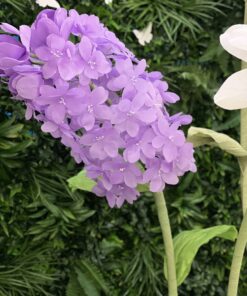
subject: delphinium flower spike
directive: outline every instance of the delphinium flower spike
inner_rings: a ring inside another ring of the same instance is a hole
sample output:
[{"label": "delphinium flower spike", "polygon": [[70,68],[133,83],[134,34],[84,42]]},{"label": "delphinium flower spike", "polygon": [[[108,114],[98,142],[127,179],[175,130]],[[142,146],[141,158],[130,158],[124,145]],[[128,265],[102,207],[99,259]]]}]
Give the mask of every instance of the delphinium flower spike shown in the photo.
[{"label": "delphinium flower spike", "polygon": [[148,183],[151,191],[155,192],[162,191],[166,184],[177,184],[184,172],[196,170],[194,161],[192,144],[187,142],[180,127],[191,122],[191,116],[179,114],[170,116],[167,107],[179,100],[178,96],[168,90],[168,86],[160,72],[147,72],[146,60],[138,60],[113,33],[108,30],[95,15],[80,14],[74,10],[66,11],[63,7],[56,10],[46,9],[39,13],[31,27],[24,25],[18,29],[6,23],[0,25],[5,34],[0,35],[0,76],[7,81],[14,99],[26,103],[26,119],[36,118],[41,124],[41,129],[56,138],[60,138],[62,143],[71,149],[71,154],[77,162],[83,164],[89,177],[98,182],[93,191],[99,196],[105,196],[110,207],[121,207],[124,202],[133,203],[140,195],[137,189],[139,184]]}]

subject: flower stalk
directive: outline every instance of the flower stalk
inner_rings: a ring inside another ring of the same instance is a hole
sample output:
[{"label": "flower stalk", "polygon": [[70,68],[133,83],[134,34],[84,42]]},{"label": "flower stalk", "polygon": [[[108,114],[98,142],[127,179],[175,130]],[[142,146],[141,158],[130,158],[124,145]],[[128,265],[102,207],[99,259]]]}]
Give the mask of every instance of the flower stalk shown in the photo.
[{"label": "flower stalk", "polygon": [[[241,193],[242,203],[243,215],[245,214],[247,207],[247,161],[246,159],[244,164],[243,162],[243,166],[241,174]],[[243,109],[241,109],[241,113],[240,134],[240,138],[242,147],[247,150],[247,108]],[[245,6],[244,23],[247,24],[247,0],[245,0]],[[247,69],[247,63],[243,61],[242,62],[242,69]]]},{"label": "flower stalk", "polygon": [[168,286],[169,296],[178,296],[177,287],[176,270],[176,266],[174,252],[173,242],[170,224],[168,212],[165,199],[163,192],[159,192],[154,194],[155,201],[158,213],[158,216],[162,232],[163,240],[165,249],[167,266],[167,270]]},{"label": "flower stalk", "polygon": [[245,249],[247,242],[247,211],[246,211],[240,227],[239,232],[234,251],[233,257],[230,274],[228,289],[228,293],[227,296],[237,296],[238,294],[238,287],[241,268],[243,258]]},{"label": "flower stalk", "polygon": [[[243,159],[241,162],[241,181],[240,179],[241,187],[241,195],[243,216],[244,216],[240,227],[239,232],[234,251],[229,280],[228,287],[228,292],[227,296],[237,296],[238,292],[239,279],[240,275],[243,258],[245,249],[247,242],[247,160]],[[240,141],[243,148],[247,150],[247,108],[241,110],[240,136]],[[244,23],[247,24],[247,1],[245,0],[245,8]],[[247,69],[247,63],[243,61],[242,64],[242,69]]]}]

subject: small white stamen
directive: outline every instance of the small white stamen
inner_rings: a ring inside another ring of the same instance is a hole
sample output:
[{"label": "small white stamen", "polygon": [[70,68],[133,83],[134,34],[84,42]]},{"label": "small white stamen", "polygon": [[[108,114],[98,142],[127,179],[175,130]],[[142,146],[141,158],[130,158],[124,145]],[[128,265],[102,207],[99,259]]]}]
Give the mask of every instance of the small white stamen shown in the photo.
[{"label": "small white stamen", "polygon": [[94,70],[96,65],[96,62],[90,61],[88,61],[88,64],[92,70]]},{"label": "small white stamen", "polygon": [[89,113],[92,113],[93,111],[93,105],[88,105],[87,109]]},{"label": "small white stamen", "polygon": [[136,75],[135,77],[134,75],[131,79],[132,84],[135,85],[137,81]]},{"label": "small white stamen", "polygon": [[120,172],[124,172],[125,170],[125,168],[120,168],[119,170]]},{"label": "small white stamen", "polygon": [[100,141],[104,139],[104,136],[96,136],[96,141]]},{"label": "small white stamen", "polygon": [[66,105],[65,101],[63,97],[61,97],[59,101],[60,104]]},{"label": "small white stamen", "polygon": [[130,117],[134,115],[136,113],[132,111],[131,111],[127,113],[127,116]]},{"label": "small white stamen", "polygon": [[59,51],[61,50],[55,49],[50,49],[51,55],[52,53],[55,57],[59,57],[63,56],[63,52]]}]

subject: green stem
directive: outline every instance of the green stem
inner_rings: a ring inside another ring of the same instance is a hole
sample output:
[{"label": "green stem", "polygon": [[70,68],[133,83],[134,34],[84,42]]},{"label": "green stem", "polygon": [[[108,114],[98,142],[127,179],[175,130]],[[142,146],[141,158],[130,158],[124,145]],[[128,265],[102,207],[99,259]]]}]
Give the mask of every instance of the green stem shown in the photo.
[{"label": "green stem", "polygon": [[247,211],[246,211],[240,227],[239,232],[234,251],[230,274],[228,289],[228,293],[227,296],[237,296],[239,279],[241,268],[243,258],[245,249],[247,242]]},{"label": "green stem", "polygon": [[[239,279],[240,275],[243,258],[245,249],[247,242],[247,159],[243,160],[239,160],[241,161],[241,195],[243,215],[244,215],[239,231],[239,232],[235,246],[231,268],[228,286],[228,292],[227,296],[237,296],[238,292]],[[241,112],[240,135],[240,141],[243,148],[247,150],[247,109],[242,109]],[[245,6],[244,23],[247,24],[247,0],[245,0]],[[242,69],[247,69],[247,63],[242,61]]]},{"label": "green stem", "polygon": [[173,242],[170,224],[165,198],[163,192],[159,192],[154,194],[156,206],[157,207],[158,215],[159,220],[162,232],[163,240],[165,248],[167,263],[167,268],[168,286],[169,296],[177,296],[178,294],[177,289],[176,268],[174,253]]},{"label": "green stem", "polygon": [[[242,159],[241,179],[241,193],[242,205],[243,215],[245,214],[247,207],[247,160],[243,161]],[[247,109],[242,109],[241,112],[240,134],[240,139],[242,147],[247,150]],[[247,1],[245,1],[245,7],[244,22],[246,25],[247,21]],[[242,62],[242,69],[246,69],[247,68],[247,64],[246,62]]]}]

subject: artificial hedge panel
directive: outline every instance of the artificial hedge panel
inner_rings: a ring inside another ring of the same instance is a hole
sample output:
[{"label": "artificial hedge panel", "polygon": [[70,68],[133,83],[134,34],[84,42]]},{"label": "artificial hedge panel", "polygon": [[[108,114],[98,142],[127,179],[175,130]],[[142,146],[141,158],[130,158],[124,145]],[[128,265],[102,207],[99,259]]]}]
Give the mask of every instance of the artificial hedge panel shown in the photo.
[{"label": "artificial hedge panel", "polygon": [[[96,197],[92,194],[70,191],[65,180],[79,171],[81,167],[72,161],[67,150],[47,135],[42,134],[39,126],[35,121],[25,122],[23,105],[13,102],[4,84],[0,84],[0,111],[0,243],[1,257],[0,276],[0,292],[4,295],[100,295],[145,295],[150,296],[166,294],[166,284],[163,279],[162,268],[163,264],[162,255],[163,250],[160,231],[153,200],[150,194],[143,195],[133,206],[127,205],[120,209],[109,209],[104,200]],[[151,69],[159,70],[170,77],[171,88],[180,94],[182,99],[177,108],[193,115],[194,119],[193,125],[206,127],[227,133],[237,139],[239,135],[239,112],[227,112],[216,107],[213,103],[212,96],[224,78],[241,66],[222,50],[217,37],[230,25],[242,22],[244,1],[240,0],[236,1],[180,1],[158,0],[157,4],[150,0],[127,0],[113,1],[111,5],[106,5],[104,1],[59,1],[66,8],[75,8],[82,13],[96,14],[112,30],[135,52],[138,57],[147,59]],[[224,224],[232,224],[239,225],[241,213],[240,207],[239,170],[235,159],[219,151],[202,148],[196,152],[198,174],[185,176],[179,186],[175,188],[170,187],[166,192],[174,235],[186,229]],[[200,250],[193,265],[191,275],[179,289],[181,295],[225,295],[233,247],[232,243],[216,239]],[[0,0],[0,20],[18,25],[25,23],[30,24],[40,9],[33,1]],[[144,47],[139,45],[132,31],[144,28],[149,21],[153,22],[153,40]],[[244,296],[247,288],[247,277],[242,276],[239,295]],[[7,121],[14,137],[8,137],[5,133],[1,134],[1,128]],[[15,152],[11,152],[12,147],[17,147]],[[162,13],[157,14],[157,6]],[[243,268],[247,269],[246,261]]]}]

